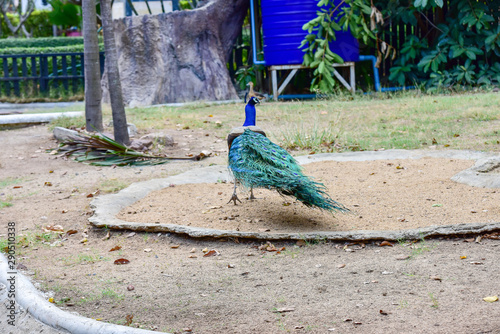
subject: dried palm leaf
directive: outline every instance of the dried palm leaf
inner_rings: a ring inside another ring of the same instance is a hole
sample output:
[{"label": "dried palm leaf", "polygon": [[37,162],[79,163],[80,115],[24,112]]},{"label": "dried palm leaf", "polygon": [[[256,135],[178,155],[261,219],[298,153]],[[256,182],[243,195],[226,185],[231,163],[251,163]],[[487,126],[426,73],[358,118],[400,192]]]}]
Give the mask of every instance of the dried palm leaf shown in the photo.
[{"label": "dried palm leaf", "polygon": [[169,157],[162,155],[151,155],[131,149],[102,134],[93,134],[79,133],[71,138],[61,142],[58,151],[65,157],[74,156],[76,161],[98,166],[127,166],[138,166],[164,164],[171,160],[200,160],[206,156],[201,154],[191,157]]}]

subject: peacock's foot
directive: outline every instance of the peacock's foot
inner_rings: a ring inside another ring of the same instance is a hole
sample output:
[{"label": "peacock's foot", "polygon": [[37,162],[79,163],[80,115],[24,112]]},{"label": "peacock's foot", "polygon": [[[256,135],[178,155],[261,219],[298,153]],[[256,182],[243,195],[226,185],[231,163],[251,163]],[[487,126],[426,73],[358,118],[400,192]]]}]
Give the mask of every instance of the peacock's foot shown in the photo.
[{"label": "peacock's foot", "polygon": [[237,205],[236,201],[240,202],[241,203],[242,203],[240,199],[237,197],[236,193],[233,193],[232,197],[230,199],[227,203],[228,205],[232,200],[234,203],[234,205]]}]

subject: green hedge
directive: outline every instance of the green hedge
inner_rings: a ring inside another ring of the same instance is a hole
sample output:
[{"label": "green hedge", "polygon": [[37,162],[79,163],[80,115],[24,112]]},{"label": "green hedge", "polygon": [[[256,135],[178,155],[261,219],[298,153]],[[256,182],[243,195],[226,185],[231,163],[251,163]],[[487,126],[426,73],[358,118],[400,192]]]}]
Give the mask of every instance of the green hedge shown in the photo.
[{"label": "green hedge", "polygon": [[0,39],[0,49],[5,48],[33,48],[56,47],[76,45],[83,45],[83,37],[44,37],[42,38],[18,38]]},{"label": "green hedge", "polygon": [[[49,37],[53,35],[52,25],[49,21],[49,15],[50,11],[46,10],[35,10],[29,17],[25,22],[25,26],[28,32],[30,32],[34,38],[41,37]],[[3,38],[12,37],[12,33],[8,27],[4,19],[0,20],[0,29],[1,33],[0,37]],[[7,13],[8,17],[13,24],[17,25],[19,21],[18,15],[15,13]],[[20,36],[24,36],[21,30],[18,34]]]},{"label": "green hedge", "polygon": [[[0,55],[13,55],[36,54],[59,53],[84,52],[84,47],[83,43],[78,45],[73,45],[53,47],[18,47],[8,48],[4,49],[0,48]],[[100,51],[104,51],[104,44],[99,44]]]}]

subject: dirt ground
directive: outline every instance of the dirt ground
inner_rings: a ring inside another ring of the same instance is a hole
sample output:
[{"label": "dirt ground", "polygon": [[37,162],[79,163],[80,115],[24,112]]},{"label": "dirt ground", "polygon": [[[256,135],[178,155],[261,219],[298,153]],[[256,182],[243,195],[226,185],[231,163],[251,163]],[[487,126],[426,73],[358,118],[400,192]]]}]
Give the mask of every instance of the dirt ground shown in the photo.
[{"label": "dirt ground", "polygon": [[[57,145],[44,125],[26,128],[0,131],[0,182],[8,180],[0,189],[0,201],[13,205],[0,209],[1,237],[5,237],[7,222],[15,222],[19,241],[17,250],[23,272],[30,276],[63,309],[103,321],[174,333],[351,333],[496,333],[500,332],[500,302],[487,303],[483,298],[500,295],[500,242],[495,234],[391,243],[285,242],[268,243],[241,239],[205,240],[170,234],[137,233],[93,228],[88,223],[92,196],[121,188],[133,182],[174,175],[189,169],[225,163],[227,153],[224,139],[194,130],[172,131],[178,144],[171,156],[211,150],[216,156],[197,162],[175,162],[166,165],[136,168],[109,168],[88,166],[44,152]],[[448,179],[458,171],[471,167],[474,161],[430,159],[359,162],[327,162],[308,165],[305,171],[327,185],[333,198],[350,208],[354,213],[332,215],[305,208],[300,204],[267,191],[257,190],[255,201],[243,200],[241,205],[226,204],[232,191],[232,184],[202,184],[171,187],[155,193],[121,212],[121,218],[134,221],[166,222],[225,229],[284,231],[376,229],[401,229],[444,224],[497,221],[500,216],[500,190],[476,188],[454,183]],[[44,227],[61,225],[65,234],[45,232]],[[129,264],[115,265],[117,259],[127,259]]]}]

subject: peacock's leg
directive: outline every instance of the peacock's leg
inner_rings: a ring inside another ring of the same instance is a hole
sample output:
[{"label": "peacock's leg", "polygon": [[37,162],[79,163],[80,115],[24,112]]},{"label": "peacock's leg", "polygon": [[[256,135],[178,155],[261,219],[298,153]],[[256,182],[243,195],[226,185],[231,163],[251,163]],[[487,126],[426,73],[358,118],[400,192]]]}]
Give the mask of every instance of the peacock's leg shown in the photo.
[{"label": "peacock's leg", "polygon": [[235,179],[234,186],[234,190],[232,196],[228,202],[226,203],[228,204],[232,201],[233,201],[235,206],[236,204],[237,206],[236,201],[240,201],[238,202],[242,203],[237,196],[236,191],[237,186],[237,182]]},{"label": "peacock's leg", "polygon": [[250,190],[250,195],[249,199],[252,200],[256,199],[256,198],[253,193],[253,186]]}]

